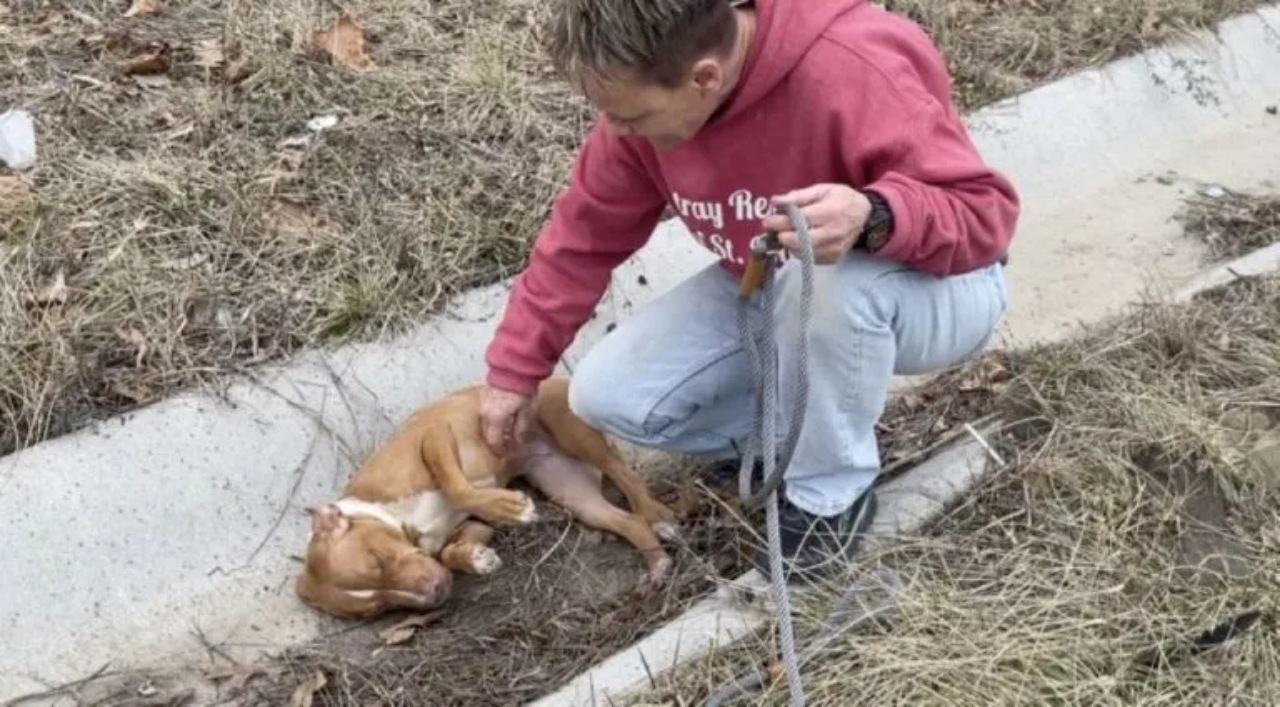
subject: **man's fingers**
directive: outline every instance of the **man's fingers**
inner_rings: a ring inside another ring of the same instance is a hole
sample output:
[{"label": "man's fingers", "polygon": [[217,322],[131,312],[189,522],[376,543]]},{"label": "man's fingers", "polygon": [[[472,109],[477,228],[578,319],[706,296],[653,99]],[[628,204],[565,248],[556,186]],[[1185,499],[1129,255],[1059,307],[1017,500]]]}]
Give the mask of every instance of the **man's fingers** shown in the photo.
[{"label": "man's fingers", "polygon": [[[810,229],[810,242],[816,259],[826,250],[831,248],[825,245],[835,237],[827,227],[818,227]],[[794,230],[778,231],[778,238],[781,245],[794,254],[799,255],[802,250],[798,232]]]},{"label": "man's fingers", "polygon": [[484,434],[486,442],[496,454],[501,455],[505,452],[507,438],[510,425],[509,418],[496,420],[490,419],[486,420],[484,427]]},{"label": "man's fingers", "polygon": [[791,191],[785,194],[773,197],[772,202],[775,207],[782,208],[789,202],[801,207],[814,203],[824,198],[829,190],[829,185],[819,184]]},{"label": "man's fingers", "polygon": [[[805,221],[809,226],[811,233],[815,232],[824,225],[838,216],[834,211],[833,205],[828,202],[814,202],[800,206],[799,211]],[[779,211],[764,218],[761,223],[765,229],[776,231],[780,233],[784,231],[793,231],[797,228],[787,212]]]},{"label": "man's fingers", "polygon": [[517,440],[523,440],[531,426],[531,413],[527,408],[523,408],[516,414],[513,427],[514,427],[513,439]]}]

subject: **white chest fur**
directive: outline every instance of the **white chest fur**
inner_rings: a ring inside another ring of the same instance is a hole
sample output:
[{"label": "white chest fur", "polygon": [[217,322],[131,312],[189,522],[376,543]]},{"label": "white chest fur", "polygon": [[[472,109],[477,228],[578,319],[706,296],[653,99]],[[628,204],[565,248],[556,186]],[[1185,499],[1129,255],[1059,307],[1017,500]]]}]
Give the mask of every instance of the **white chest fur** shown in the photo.
[{"label": "white chest fur", "polygon": [[353,498],[343,498],[336,503],[342,511],[349,515],[362,515],[375,517],[392,526],[407,525],[420,533],[419,545],[424,552],[434,555],[438,553],[459,523],[466,519],[466,514],[458,511],[449,504],[440,492],[432,490],[391,502],[373,503]]}]

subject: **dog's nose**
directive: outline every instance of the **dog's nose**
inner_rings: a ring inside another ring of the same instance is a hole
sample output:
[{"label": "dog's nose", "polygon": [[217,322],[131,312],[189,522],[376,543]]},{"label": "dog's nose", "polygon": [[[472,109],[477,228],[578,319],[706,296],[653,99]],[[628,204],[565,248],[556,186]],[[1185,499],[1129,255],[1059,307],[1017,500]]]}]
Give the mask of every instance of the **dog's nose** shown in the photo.
[{"label": "dog's nose", "polygon": [[449,572],[437,575],[428,577],[424,580],[422,593],[427,596],[431,597],[436,601],[442,601],[448,596],[451,591],[452,585],[452,578]]}]

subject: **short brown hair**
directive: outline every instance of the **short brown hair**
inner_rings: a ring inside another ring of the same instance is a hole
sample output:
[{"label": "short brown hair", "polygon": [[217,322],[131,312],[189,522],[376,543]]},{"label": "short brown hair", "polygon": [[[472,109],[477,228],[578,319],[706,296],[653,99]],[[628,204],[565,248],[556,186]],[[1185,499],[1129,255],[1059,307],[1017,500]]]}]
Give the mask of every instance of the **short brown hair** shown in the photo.
[{"label": "short brown hair", "polygon": [[727,54],[736,38],[737,26],[732,0],[556,0],[557,4],[548,27],[546,45],[554,67],[563,77],[577,84],[589,79],[624,77],[649,81],[670,88],[681,82],[694,62],[706,54]]}]

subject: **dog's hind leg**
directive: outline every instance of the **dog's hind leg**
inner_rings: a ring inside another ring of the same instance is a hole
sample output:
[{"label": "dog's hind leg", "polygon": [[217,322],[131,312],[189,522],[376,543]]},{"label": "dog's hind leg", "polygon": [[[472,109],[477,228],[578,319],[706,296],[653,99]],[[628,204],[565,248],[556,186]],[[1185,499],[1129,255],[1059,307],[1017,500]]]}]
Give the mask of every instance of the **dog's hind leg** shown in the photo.
[{"label": "dog's hind leg", "polygon": [[653,496],[639,474],[627,464],[610,444],[606,436],[573,413],[568,404],[568,381],[559,378],[546,380],[542,385],[538,401],[539,420],[550,433],[558,448],[570,457],[580,460],[603,472],[625,497],[632,511],[649,522],[656,531],[670,540],[679,536],[675,523],[676,514]]},{"label": "dog's hind leg", "polygon": [[646,589],[650,589],[663,582],[671,565],[671,558],[665,551],[657,534],[646,519],[613,505],[602,495],[600,471],[583,462],[548,448],[543,452],[528,458],[524,465],[523,476],[548,499],[564,508],[585,525],[621,536],[644,555],[647,565]]},{"label": "dog's hind leg", "polygon": [[475,521],[466,521],[460,525],[441,550],[440,559],[443,565],[452,571],[469,574],[490,574],[498,570],[502,564],[499,555],[488,544],[494,535],[494,529],[486,524]]}]

